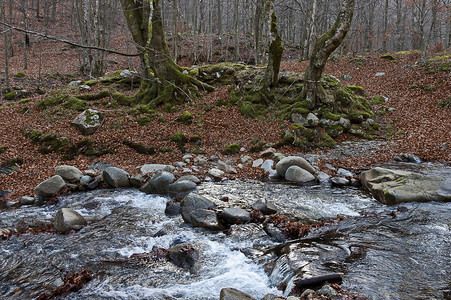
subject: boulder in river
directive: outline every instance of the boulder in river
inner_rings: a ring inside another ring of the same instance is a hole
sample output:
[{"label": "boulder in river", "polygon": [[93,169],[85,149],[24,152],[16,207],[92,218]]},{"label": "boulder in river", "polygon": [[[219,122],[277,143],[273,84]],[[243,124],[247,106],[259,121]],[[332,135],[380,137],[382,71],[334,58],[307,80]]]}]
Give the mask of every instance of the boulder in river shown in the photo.
[{"label": "boulder in river", "polygon": [[191,269],[199,259],[199,253],[197,249],[191,244],[183,243],[184,244],[179,244],[172,247],[168,249],[168,253],[167,256],[169,260],[175,265],[184,269]]},{"label": "boulder in river", "polygon": [[195,183],[191,181],[186,180],[182,181],[178,181],[169,185],[169,196],[172,197],[178,197],[185,196],[196,189],[197,187],[196,183]]},{"label": "boulder in river", "polygon": [[61,208],[57,213],[54,219],[54,227],[58,232],[65,233],[73,229],[78,230],[87,225],[87,221],[77,212],[72,209],[68,208]]},{"label": "boulder in river", "polygon": [[249,212],[243,209],[239,208],[227,208],[223,210],[223,211],[220,215],[224,221],[228,223],[229,224],[244,224],[250,221],[251,217]]},{"label": "boulder in river", "polygon": [[66,165],[56,166],[55,171],[56,175],[60,175],[65,181],[72,183],[78,183],[83,175],[83,173],[77,168],[73,166]]},{"label": "boulder in river", "polygon": [[316,170],[303,158],[298,156],[288,156],[290,157],[286,157],[279,161],[276,165],[276,169],[279,176],[284,177],[286,172],[289,167],[293,166],[297,166],[311,173],[311,174],[315,174]]},{"label": "boulder in river", "polygon": [[122,187],[129,187],[130,185],[129,177],[129,173],[121,169],[114,167],[108,167],[102,173],[104,181],[109,185],[115,188]]},{"label": "boulder in river", "polygon": [[192,223],[191,217],[194,212],[195,211],[199,209],[215,209],[216,205],[212,202],[206,198],[197,194],[193,193],[191,193],[182,199],[181,204],[180,212],[184,221],[188,223]]},{"label": "boulder in river", "polygon": [[140,191],[144,192],[148,194],[152,194],[167,195],[169,192],[169,188],[170,184],[172,184],[174,180],[174,175],[170,173],[165,171],[161,171],[161,172],[156,173],[149,181],[140,188]]},{"label": "boulder in river", "polygon": [[252,209],[260,211],[261,213],[265,215],[269,215],[277,213],[277,206],[276,208],[272,201],[268,201],[264,202],[260,200],[255,202],[254,202],[251,206]]},{"label": "boulder in river", "polygon": [[191,223],[193,227],[200,227],[212,230],[220,230],[221,228],[220,224],[218,220],[216,212],[211,210],[203,209],[196,209],[191,215]]},{"label": "boulder in river", "polygon": [[255,298],[245,293],[234,288],[222,288],[220,292],[220,300],[255,300]]},{"label": "boulder in river", "polygon": [[391,205],[403,202],[416,202],[439,201],[451,201],[451,179],[435,176],[430,176],[412,172],[408,172],[377,167],[365,172],[360,175],[362,185],[366,187],[373,195],[378,200],[383,203]]},{"label": "boulder in river", "polygon": [[35,191],[36,195],[46,197],[51,197],[59,193],[66,187],[66,183],[60,175],[56,175],[42,182],[36,186]]}]

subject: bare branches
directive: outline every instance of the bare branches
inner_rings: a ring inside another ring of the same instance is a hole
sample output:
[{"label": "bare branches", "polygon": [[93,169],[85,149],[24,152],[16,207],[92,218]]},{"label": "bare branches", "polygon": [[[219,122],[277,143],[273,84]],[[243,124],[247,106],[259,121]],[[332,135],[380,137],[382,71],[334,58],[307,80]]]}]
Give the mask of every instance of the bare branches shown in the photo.
[{"label": "bare branches", "polygon": [[140,53],[135,53],[131,54],[125,53],[111,49],[102,48],[102,47],[83,45],[77,43],[73,41],[68,40],[58,37],[41,33],[39,32],[28,30],[23,29],[9,24],[2,21],[0,21],[0,24],[5,26],[9,28],[7,31],[9,30],[13,30],[38,36],[48,39],[60,42],[84,49],[90,49],[95,50],[102,51],[123,56],[132,57],[139,56],[142,54]]}]

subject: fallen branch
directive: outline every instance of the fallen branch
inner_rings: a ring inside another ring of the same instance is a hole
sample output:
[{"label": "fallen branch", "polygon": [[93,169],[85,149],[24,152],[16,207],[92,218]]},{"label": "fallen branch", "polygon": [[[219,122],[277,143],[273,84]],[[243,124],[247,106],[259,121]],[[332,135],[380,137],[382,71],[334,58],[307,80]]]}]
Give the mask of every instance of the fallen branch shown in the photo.
[{"label": "fallen branch", "polygon": [[314,277],[305,279],[298,279],[294,281],[295,286],[300,289],[314,288],[317,287],[321,286],[326,283],[341,283],[342,281],[342,274],[340,273],[333,273],[335,274],[331,274]]}]

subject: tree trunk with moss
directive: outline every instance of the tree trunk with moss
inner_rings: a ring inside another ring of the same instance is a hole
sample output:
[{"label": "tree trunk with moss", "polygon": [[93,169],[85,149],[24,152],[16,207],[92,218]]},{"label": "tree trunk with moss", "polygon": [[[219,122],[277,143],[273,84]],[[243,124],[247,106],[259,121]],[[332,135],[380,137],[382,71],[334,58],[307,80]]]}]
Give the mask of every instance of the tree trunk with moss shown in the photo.
[{"label": "tree trunk with moss", "polygon": [[354,9],[355,0],[343,0],[340,9],[339,13],[332,27],[327,32],[316,39],[312,53],[310,57],[310,61],[304,76],[304,86],[300,96],[301,99],[306,99],[309,103],[310,108],[315,108],[320,103],[327,103],[327,96],[322,86],[321,79],[324,68],[329,57],[336,48],[341,44],[350,28],[352,20]]},{"label": "tree trunk with moss", "polygon": [[268,64],[265,73],[263,85],[263,90],[266,91],[277,86],[278,81],[278,77],[280,69],[280,65],[284,48],[283,47],[281,38],[278,33],[277,18],[274,9],[274,0],[272,0],[267,3],[268,7],[266,8],[269,12],[269,16],[270,40],[269,49]]},{"label": "tree trunk with moss", "polygon": [[155,106],[165,103],[175,104],[182,103],[195,97],[199,90],[214,91],[213,87],[183,73],[183,69],[177,65],[171,57],[164,33],[160,4],[160,0],[121,0],[122,7],[126,18],[129,29],[136,44],[138,49],[141,53],[141,60],[143,72],[143,78],[139,90],[135,95],[135,102]]}]

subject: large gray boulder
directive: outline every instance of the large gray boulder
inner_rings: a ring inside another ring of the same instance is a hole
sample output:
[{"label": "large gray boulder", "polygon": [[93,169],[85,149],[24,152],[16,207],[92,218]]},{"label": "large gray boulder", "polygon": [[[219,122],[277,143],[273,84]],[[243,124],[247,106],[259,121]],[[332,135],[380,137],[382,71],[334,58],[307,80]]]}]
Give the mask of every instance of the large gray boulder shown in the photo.
[{"label": "large gray boulder", "polygon": [[54,227],[58,232],[65,233],[73,229],[78,230],[87,225],[87,221],[77,212],[72,209],[68,208],[61,208],[55,216],[54,221]]},{"label": "large gray boulder", "polygon": [[87,109],[81,113],[70,123],[80,130],[83,135],[92,135],[99,128],[100,128],[104,117],[103,113],[100,112],[96,110],[91,109]]},{"label": "large gray boulder", "polygon": [[245,293],[234,288],[223,288],[220,292],[220,300],[256,300],[255,298]]},{"label": "large gray boulder", "polygon": [[115,188],[124,187],[129,187],[130,185],[129,177],[129,173],[121,169],[114,167],[108,167],[103,171],[102,175],[105,182],[106,183],[111,186]]},{"label": "large gray boulder", "polygon": [[36,186],[35,190],[35,194],[39,196],[47,197],[51,197],[59,193],[66,187],[66,183],[60,175],[56,175],[42,182]]},{"label": "large gray boulder", "polygon": [[251,217],[250,213],[247,211],[243,209],[239,208],[227,208],[223,210],[223,211],[220,215],[223,220],[229,224],[244,224],[250,221]]},{"label": "large gray boulder", "polygon": [[62,165],[57,167],[56,166],[55,171],[56,175],[60,175],[65,181],[73,183],[78,183],[83,175],[83,173],[77,168],[73,166],[66,165]]},{"label": "large gray boulder", "polygon": [[174,179],[175,178],[173,174],[165,171],[161,171],[157,173],[149,180],[149,181],[140,188],[140,191],[144,192],[148,194],[152,194],[167,195],[169,192],[169,186],[173,183]]},{"label": "large gray boulder", "polygon": [[279,161],[276,165],[276,170],[279,176],[284,177],[286,172],[289,167],[293,166],[297,166],[311,173],[312,174],[313,174],[317,171],[303,158],[298,156],[288,156]]},{"label": "large gray boulder", "polygon": [[169,196],[172,197],[176,197],[185,196],[196,189],[197,187],[196,183],[186,180],[184,181],[178,181],[169,185]]},{"label": "large gray boulder", "polygon": [[404,202],[416,202],[439,201],[451,201],[451,179],[435,176],[431,176],[423,175],[418,173],[394,170],[377,167],[362,173],[360,177],[362,185],[370,191],[376,199],[383,203],[391,205]]},{"label": "large gray boulder", "polygon": [[315,180],[315,178],[311,173],[304,169],[298,166],[294,165],[288,168],[285,173],[285,179],[291,181],[302,183],[310,182]]},{"label": "large gray boulder", "polygon": [[181,202],[181,208],[180,210],[183,220],[188,223],[191,223],[191,217],[194,212],[195,211],[201,209],[215,209],[216,205],[212,202],[206,198],[197,194],[193,193],[190,194],[184,197]]}]

